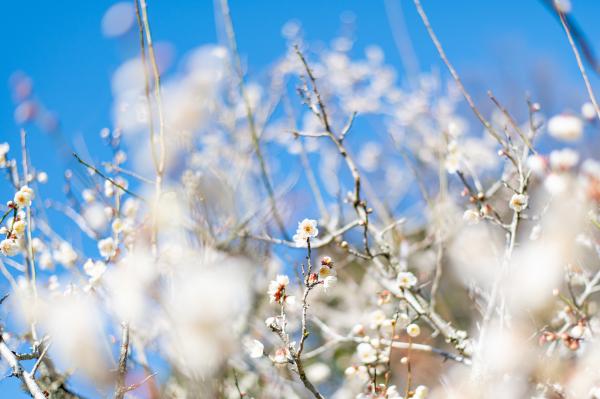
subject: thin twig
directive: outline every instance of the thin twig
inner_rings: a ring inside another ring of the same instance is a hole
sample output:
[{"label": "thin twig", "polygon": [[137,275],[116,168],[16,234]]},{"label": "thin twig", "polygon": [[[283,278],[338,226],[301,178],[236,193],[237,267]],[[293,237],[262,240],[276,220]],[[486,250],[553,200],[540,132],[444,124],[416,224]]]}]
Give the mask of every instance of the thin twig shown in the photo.
[{"label": "thin twig", "polygon": [[557,10],[562,25],[564,29],[571,47],[575,56],[579,69],[583,79],[590,99],[593,105],[597,115],[597,116],[600,121],[600,110],[590,82],[580,56],[579,51],[576,46],[573,39],[571,32],[565,20],[565,15],[561,11]]},{"label": "thin twig", "polygon": [[[36,271],[32,243],[32,237],[31,230],[32,224],[31,209],[31,205],[27,205],[26,210],[26,253],[27,271],[26,275],[31,285],[34,301],[37,301]],[[23,185],[27,186],[29,177],[29,172],[28,157],[26,141],[26,133],[24,129],[21,129],[22,164],[23,166]],[[37,338],[36,321],[34,317],[31,323],[31,332],[34,343],[34,345],[37,345]]]},{"label": "thin twig", "polygon": [[491,90],[488,91],[488,95],[492,101],[505,116],[514,129],[521,138],[524,143],[526,144],[530,151],[532,151],[535,155],[536,152],[527,136],[522,131],[512,116],[505,107],[503,107],[493,94]]},{"label": "thin twig", "polygon": [[413,0],[417,10],[430,37],[440,56],[440,57],[447,67],[450,73],[469,106],[480,121],[497,142],[503,147],[505,146],[500,136],[491,124],[486,119],[476,106],[474,101],[463,84],[457,72],[448,59],[442,46],[434,31],[424,10],[421,5],[420,0]]},{"label": "thin twig", "polygon": [[91,170],[105,180],[109,182],[116,187],[128,194],[140,200],[145,201],[143,198],[127,189],[117,182],[104,174],[97,168],[83,160],[75,153],[72,154],[78,161],[78,162],[82,164]]},{"label": "thin twig", "polygon": [[250,101],[245,88],[244,75],[238,50],[236,38],[228,3],[228,0],[221,0],[220,3],[231,54],[232,58],[232,63],[238,78],[238,83],[239,89],[244,105],[248,124],[253,146],[258,160],[261,174],[261,178],[267,192],[271,206],[274,218],[282,235],[287,239],[289,239],[283,220],[278,210],[273,186],[269,177],[265,159],[261,148],[254,115]]},{"label": "thin twig", "polygon": [[34,377],[37,370],[44,359],[45,356],[52,342],[48,342],[48,343],[44,345],[44,348],[42,352],[39,356],[36,362],[32,368],[30,372],[30,376]]},{"label": "thin twig", "polygon": [[126,323],[122,323],[122,333],[120,351],[119,361],[118,365],[117,384],[115,395],[115,399],[123,399],[125,394],[127,390],[125,386],[125,380],[127,372],[127,361],[129,350],[129,325]]},{"label": "thin twig", "polygon": [[[352,176],[354,183],[354,189],[352,201],[353,206],[363,226],[363,242],[365,251],[368,256],[372,256],[369,244],[368,232],[369,228],[369,214],[370,210],[367,206],[366,200],[361,197],[361,178],[356,164],[341,141],[342,136],[338,137],[333,133],[325,105],[317,85],[316,79],[304,56],[297,45],[293,48],[301,61],[312,86],[312,91],[316,99],[318,106],[316,113],[323,125],[325,131],[330,140],[334,143],[338,151],[344,160]],[[352,125],[349,122],[347,130]],[[350,121],[354,120],[353,116]],[[346,130],[343,135],[347,134]]]},{"label": "thin twig", "polygon": [[[153,255],[156,259],[158,255],[158,208],[162,192],[162,186],[165,168],[166,151],[165,136],[164,132],[165,124],[162,101],[161,90],[161,78],[156,59],[148,15],[146,0],[140,0],[141,20],[145,34],[149,58],[154,80],[154,93],[159,122],[159,135],[158,140],[159,144],[158,157],[158,165],[156,169],[155,187],[155,191],[152,216],[152,225],[151,246]],[[145,63],[145,57],[141,60]],[[151,145],[155,145],[153,144],[151,138]]]},{"label": "thin twig", "polygon": [[34,399],[46,399],[46,396],[37,383],[34,378],[33,375],[24,370],[15,355],[5,343],[0,335],[0,355],[8,364],[12,370],[12,374],[20,379]]}]

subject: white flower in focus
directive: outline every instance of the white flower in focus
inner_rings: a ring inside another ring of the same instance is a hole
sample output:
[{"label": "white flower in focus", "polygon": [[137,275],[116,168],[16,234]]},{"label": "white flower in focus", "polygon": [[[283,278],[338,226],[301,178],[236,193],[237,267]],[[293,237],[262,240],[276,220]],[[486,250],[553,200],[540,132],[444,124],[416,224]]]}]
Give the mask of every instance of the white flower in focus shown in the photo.
[{"label": "white flower in focus", "polygon": [[551,118],[548,122],[548,131],[550,135],[557,139],[568,141],[574,141],[580,139],[583,133],[583,122],[579,117],[568,114],[560,114]]},{"label": "white flower in focus", "polygon": [[29,187],[25,186],[24,186],[15,194],[14,198],[14,202],[20,207],[24,207],[29,206],[31,205],[31,201],[33,197],[33,192]]},{"label": "white flower in focus", "polygon": [[115,242],[112,237],[109,237],[98,241],[98,249],[100,253],[101,256],[105,258],[110,258],[115,255],[117,247],[116,243]]},{"label": "white flower in focus", "polygon": [[285,292],[286,288],[289,283],[289,277],[285,275],[277,275],[276,279],[271,281],[269,284],[267,292],[269,296],[271,303],[275,302],[280,303],[286,298]]},{"label": "white flower in focus", "polygon": [[509,202],[509,207],[515,211],[518,212],[522,212],[528,205],[528,196],[523,194],[514,194],[511,198]]},{"label": "white flower in focus", "polygon": [[587,120],[591,121],[595,119],[597,116],[596,111],[592,103],[591,102],[587,102],[582,105],[581,109],[581,113],[583,117]]},{"label": "white flower in focus", "polygon": [[398,275],[397,279],[397,283],[400,288],[403,288],[408,289],[416,285],[418,281],[416,277],[413,273],[409,272],[400,272]]},{"label": "white flower in focus", "polygon": [[579,161],[579,153],[569,148],[564,148],[564,149],[552,151],[549,157],[551,166],[553,170],[560,171],[566,171],[576,166]]},{"label": "white flower in focus", "polygon": [[463,214],[463,220],[469,225],[473,225],[479,223],[480,219],[480,215],[478,210],[472,209],[467,209]]},{"label": "white flower in focus", "polygon": [[23,220],[16,220],[12,226],[13,230],[12,230],[14,234],[15,234],[19,237],[20,237],[24,234],[26,227],[27,223]]},{"label": "white flower in focus", "polygon": [[309,219],[305,219],[298,223],[298,227],[296,233],[293,237],[293,240],[299,245],[304,245],[309,238],[313,238],[318,235],[317,222],[316,220]]},{"label": "white flower in focus", "polygon": [[330,276],[335,276],[336,274],[335,270],[328,266],[321,266],[319,270],[319,278],[324,279]]},{"label": "white flower in focus", "polygon": [[414,338],[419,336],[421,331],[419,326],[417,324],[413,323],[406,327],[406,331],[409,336]]},{"label": "white flower in focus", "polygon": [[362,363],[367,364],[377,361],[377,352],[371,344],[362,342],[358,345],[356,349],[357,354],[359,359]]},{"label": "white flower in focus", "polygon": [[11,239],[5,239],[0,242],[0,252],[6,256],[15,256],[19,249],[19,245],[18,244],[15,240]]},{"label": "white flower in focus", "polygon": [[247,340],[244,344],[246,351],[251,358],[259,358],[263,356],[264,352],[264,345],[259,341],[255,339],[251,340]]}]

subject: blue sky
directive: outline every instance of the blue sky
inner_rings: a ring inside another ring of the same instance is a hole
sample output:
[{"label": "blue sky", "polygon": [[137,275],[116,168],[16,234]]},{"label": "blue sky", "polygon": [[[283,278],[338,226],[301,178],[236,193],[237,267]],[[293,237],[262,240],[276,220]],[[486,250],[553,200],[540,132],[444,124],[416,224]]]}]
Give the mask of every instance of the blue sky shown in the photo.
[{"label": "blue sky", "polygon": [[[115,2],[106,0],[85,1],[77,0],[50,1],[33,0],[26,2],[5,2],[0,18],[0,50],[2,54],[0,65],[0,142],[7,141],[18,148],[18,128],[13,119],[14,105],[7,82],[13,72],[21,70],[32,77],[37,98],[59,115],[63,133],[69,141],[85,139],[96,162],[108,153],[99,146],[98,132],[104,127],[110,127],[110,76],[119,64],[139,51],[136,34],[120,40],[103,38],[100,28],[101,15]],[[423,1],[423,5],[449,56],[477,98],[484,100],[486,89],[492,89],[501,96],[511,90],[521,90],[515,95],[525,98],[525,91],[545,93],[546,109],[559,110],[569,102],[578,106],[585,100],[585,90],[562,28],[538,1],[509,0],[499,1]],[[307,42],[330,41],[340,30],[340,15],[350,10],[356,17],[356,52],[371,44],[378,44],[384,49],[388,62],[400,68],[401,62],[393,40],[383,1],[370,0],[270,0],[230,0],[230,6],[241,52],[248,66],[250,76],[259,72],[284,51],[285,42],[280,35],[282,24],[293,19],[301,21]],[[176,60],[193,47],[217,41],[213,3],[209,0],[148,0],[150,17],[155,41],[173,44]],[[44,196],[60,197],[62,171],[51,139],[35,127],[30,127],[29,138],[32,159],[50,174],[50,182],[44,189]],[[445,73],[410,0],[402,0],[407,29],[422,70],[438,69]],[[600,2],[573,0],[575,17],[592,44],[600,43],[600,26],[596,20],[600,10]],[[19,397],[17,385],[13,378],[0,382],[0,397]],[[550,71],[555,87],[546,87],[537,82],[535,76],[541,69]],[[0,186],[0,193],[7,193],[5,183]],[[598,85],[598,79],[592,74],[592,83]]]}]

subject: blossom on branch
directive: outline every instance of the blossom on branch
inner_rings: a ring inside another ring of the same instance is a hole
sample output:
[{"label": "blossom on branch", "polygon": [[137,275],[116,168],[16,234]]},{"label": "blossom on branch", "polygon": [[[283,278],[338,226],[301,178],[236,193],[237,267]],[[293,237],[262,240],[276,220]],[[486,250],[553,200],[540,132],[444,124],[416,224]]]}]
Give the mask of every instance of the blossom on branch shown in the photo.
[{"label": "blossom on branch", "polygon": [[298,227],[296,233],[293,238],[297,245],[301,246],[305,245],[308,239],[316,237],[318,234],[317,221],[310,219],[305,219],[298,223]]}]

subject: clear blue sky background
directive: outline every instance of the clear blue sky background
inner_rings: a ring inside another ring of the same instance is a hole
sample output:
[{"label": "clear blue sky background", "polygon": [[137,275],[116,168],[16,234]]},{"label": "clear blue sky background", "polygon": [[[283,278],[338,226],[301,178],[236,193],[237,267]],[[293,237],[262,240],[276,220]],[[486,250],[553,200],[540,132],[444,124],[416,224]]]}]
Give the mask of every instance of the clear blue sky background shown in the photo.
[{"label": "clear blue sky background", "polygon": [[[59,115],[63,131],[69,140],[79,137],[85,139],[97,162],[108,152],[99,146],[98,132],[104,127],[110,127],[110,76],[120,63],[138,52],[136,36],[132,35],[131,40],[106,39],[101,35],[100,22],[106,9],[115,2],[106,0],[81,1],[72,0],[50,1],[32,0],[27,2],[5,1],[0,16],[0,142],[7,141],[18,148],[18,129],[13,120],[14,105],[9,91],[8,78],[15,70],[22,70],[33,78],[37,98]],[[510,87],[534,93],[545,92],[546,108],[557,111],[570,100],[577,108],[585,98],[585,90],[569,47],[559,24],[538,1],[509,0],[479,1],[462,0],[448,1],[421,0],[451,59],[477,97],[482,99],[489,88],[501,95]],[[370,44],[378,44],[385,50],[387,61],[400,67],[400,59],[392,38],[382,0],[229,0],[241,52],[247,61],[250,76],[269,64],[284,51],[285,42],[280,35],[282,25],[292,19],[300,20],[308,42],[319,40],[329,42],[339,30],[341,13],[351,10],[357,17],[357,53]],[[165,41],[173,44],[178,58],[194,46],[217,41],[212,0],[147,0],[155,41]],[[35,128],[31,128],[29,140],[32,159],[50,173],[50,183],[43,189],[44,196],[60,198],[62,170],[51,140]],[[422,69],[443,69],[410,0],[402,0],[407,27]],[[597,44],[600,53],[600,1],[574,0],[573,14],[593,45]],[[0,381],[0,398],[22,398],[14,378]],[[534,77],[541,65],[552,71],[556,85],[552,88],[540,86]],[[7,193],[6,183],[0,183],[0,193]],[[591,79],[598,87],[598,78]]]}]

